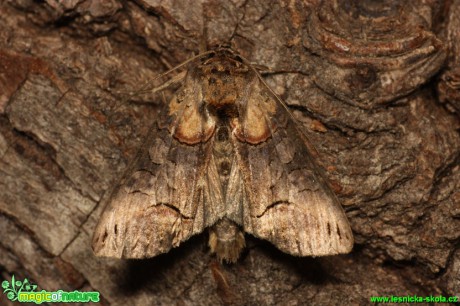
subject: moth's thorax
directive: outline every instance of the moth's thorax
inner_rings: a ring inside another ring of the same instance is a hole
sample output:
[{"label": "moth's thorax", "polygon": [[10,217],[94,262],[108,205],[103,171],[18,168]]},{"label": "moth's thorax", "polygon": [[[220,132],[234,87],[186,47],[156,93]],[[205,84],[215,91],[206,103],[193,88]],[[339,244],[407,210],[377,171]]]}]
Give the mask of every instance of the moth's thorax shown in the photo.
[{"label": "moth's thorax", "polygon": [[211,114],[219,116],[234,117],[238,116],[237,102],[244,94],[250,80],[254,78],[253,73],[248,66],[240,61],[237,57],[226,54],[221,54],[205,60],[198,68],[199,77],[202,81],[202,89],[203,101]]},{"label": "moth's thorax", "polygon": [[182,143],[192,145],[210,140],[215,133],[218,126],[225,125],[229,127],[230,133],[243,142],[253,144],[259,144],[267,140],[277,128],[277,124],[269,118],[275,114],[277,107],[276,99],[260,82],[260,78],[255,69],[233,53],[227,52],[217,52],[204,59],[187,74],[184,85],[171,100],[169,107],[170,120],[177,120],[175,124],[168,125],[173,136]]}]

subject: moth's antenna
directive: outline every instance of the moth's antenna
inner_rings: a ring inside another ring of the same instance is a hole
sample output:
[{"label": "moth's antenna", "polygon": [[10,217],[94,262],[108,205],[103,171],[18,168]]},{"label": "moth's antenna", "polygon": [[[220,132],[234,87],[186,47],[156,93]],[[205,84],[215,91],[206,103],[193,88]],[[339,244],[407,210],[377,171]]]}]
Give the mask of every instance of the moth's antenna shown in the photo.
[{"label": "moth's antenna", "polygon": [[205,6],[202,6],[202,14],[203,18],[202,29],[202,35],[200,40],[200,44],[199,48],[200,52],[206,52],[208,46],[206,40],[207,36],[208,38],[207,23],[207,19],[203,17],[205,17]]},{"label": "moth's antenna", "polygon": [[295,121],[297,121],[292,114],[284,102],[271,88],[265,81],[261,76],[259,72],[254,67],[246,58],[239,54],[237,55],[242,59],[243,63],[247,65],[256,75],[257,77],[262,83],[282,106],[283,106],[291,118]]},{"label": "moth's antenna", "polygon": [[[150,84],[156,80],[161,78],[181,68],[191,62],[197,59],[212,53],[215,51],[207,51],[199,54],[189,59],[163,73],[152,79],[147,81],[144,85],[140,86],[142,87],[134,93],[132,92],[123,100],[126,101],[130,99],[136,95],[141,92],[148,92],[150,89],[147,89]],[[171,80],[166,82],[158,87],[162,89],[167,88],[170,84],[174,83],[174,78]],[[161,89],[153,88],[155,89],[151,89],[155,92]]]},{"label": "moth's antenna", "polygon": [[124,97],[115,109],[115,112],[123,105],[128,101],[134,97],[140,94],[151,92],[151,93],[155,93],[166,88],[185,77],[186,72],[181,73],[160,85],[160,86],[153,88],[148,87],[155,81],[181,68],[191,62],[202,57],[215,52],[216,51],[206,51],[192,57],[163,73],[147,81],[137,90],[128,92],[128,95]]}]

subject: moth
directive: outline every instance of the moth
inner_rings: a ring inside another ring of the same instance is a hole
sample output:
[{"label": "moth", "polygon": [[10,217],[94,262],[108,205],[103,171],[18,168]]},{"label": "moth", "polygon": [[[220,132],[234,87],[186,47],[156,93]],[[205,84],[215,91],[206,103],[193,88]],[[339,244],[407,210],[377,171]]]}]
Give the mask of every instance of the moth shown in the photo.
[{"label": "moth", "polygon": [[167,252],[189,238],[209,228],[209,247],[220,261],[236,262],[245,246],[244,233],[267,240],[286,253],[299,256],[319,256],[351,252],[353,244],[353,235],[346,216],[338,200],[316,165],[311,153],[311,146],[287,107],[267,85],[255,67],[231,49],[222,47],[197,56],[187,62],[189,68],[176,80],[181,85],[169,102],[165,104],[144,145],[122,180],[106,200],[106,206],[94,233],[92,246],[96,255],[120,258],[148,258]]}]

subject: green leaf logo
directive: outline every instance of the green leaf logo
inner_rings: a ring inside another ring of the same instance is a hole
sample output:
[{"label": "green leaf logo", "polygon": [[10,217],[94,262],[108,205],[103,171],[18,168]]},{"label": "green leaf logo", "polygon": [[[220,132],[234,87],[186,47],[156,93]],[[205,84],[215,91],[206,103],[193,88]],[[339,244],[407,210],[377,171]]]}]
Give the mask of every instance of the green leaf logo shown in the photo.
[{"label": "green leaf logo", "polygon": [[22,281],[18,280],[16,280],[14,275],[12,275],[11,282],[9,282],[6,280],[2,282],[3,294],[6,294],[7,298],[12,301],[16,301],[18,298],[19,293],[24,292],[33,292],[37,287],[37,285],[30,283],[28,279],[27,278]]},{"label": "green leaf logo", "polygon": [[9,288],[9,282],[5,280],[5,281],[2,282],[2,288],[5,289]]}]

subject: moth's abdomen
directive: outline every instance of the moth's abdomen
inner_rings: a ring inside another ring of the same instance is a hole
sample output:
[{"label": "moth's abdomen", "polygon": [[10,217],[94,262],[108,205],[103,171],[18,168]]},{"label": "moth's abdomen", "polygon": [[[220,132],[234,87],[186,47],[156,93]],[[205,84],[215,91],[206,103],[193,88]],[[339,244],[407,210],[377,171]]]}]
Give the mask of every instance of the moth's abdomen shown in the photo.
[{"label": "moth's abdomen", "polygon": [[245,245],[244,233],[240,230],[239,226],[235,223],[224,217],[211,227],[209,233],[209,246],[212,253],[215,253],[220,262],[225,261],[229,263],[235,263],[238,259],[242,250],[244,249]]}]

